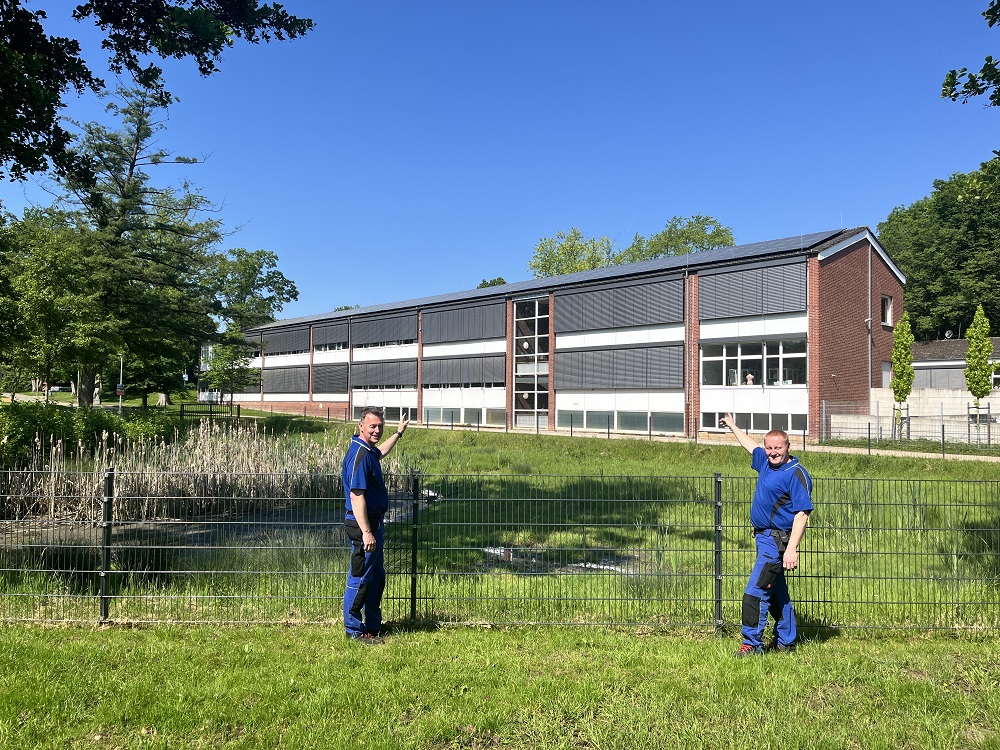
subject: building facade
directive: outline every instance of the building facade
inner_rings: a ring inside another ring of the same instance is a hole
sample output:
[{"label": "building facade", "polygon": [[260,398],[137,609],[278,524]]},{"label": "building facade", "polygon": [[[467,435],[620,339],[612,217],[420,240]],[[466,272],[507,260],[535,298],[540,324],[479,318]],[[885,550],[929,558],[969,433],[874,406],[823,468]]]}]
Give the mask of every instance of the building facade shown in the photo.
[{"label": "building facade", "polygon": [[385,406],[390,422],[405,409],[418,422],[552,430],[598,430],[694,436],[698,431],[719,431],[719,416],[731,411],[748,430],[782,429],[818,435],[821,400],[867,404],[871,388],[883,385],[891,355],[893,322],[902,314],[904,277],[868,229],[861,228],[824,232],[438,296],[282,321],[246,331],[259,348],[251,364],[262,369],[260,386],[235,398],[248,405],[289,411],[356,416],[365,405]]}]

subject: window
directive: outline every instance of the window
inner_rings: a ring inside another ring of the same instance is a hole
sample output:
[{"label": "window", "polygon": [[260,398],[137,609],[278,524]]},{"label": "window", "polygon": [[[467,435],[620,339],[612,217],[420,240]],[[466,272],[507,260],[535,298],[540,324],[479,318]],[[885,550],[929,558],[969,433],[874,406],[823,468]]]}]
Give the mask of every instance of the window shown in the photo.
[{"label": "window", "polygon": [[549,322],[548,298],[536,298],[514,302],[514,421],[517,426],[528,426],[546,422],[548,412]]},{"label": "window", "polygon": [[892,297],[888,296],[883,296],[881,299],[881,324],[884,326],[893,326],[892,313]]},{"label": "window", "polygon": [[701,348],[701,384],[708,386],[759,386],[802,385],[806,383],[806,339],[791,339],[779,341],[730,342],[709,344],[703,344]]}]

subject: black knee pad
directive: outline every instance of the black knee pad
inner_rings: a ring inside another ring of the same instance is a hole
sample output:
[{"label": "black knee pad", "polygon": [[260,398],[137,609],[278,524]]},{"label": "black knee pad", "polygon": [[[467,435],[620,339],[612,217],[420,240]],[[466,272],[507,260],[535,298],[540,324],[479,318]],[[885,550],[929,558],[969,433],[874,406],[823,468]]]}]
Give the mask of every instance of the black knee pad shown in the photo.
[{"label": "black knee pad", "polygon": [[744,592],[742,603],[742,625],[749,627],[758,627],[760,620],[760,597],[753,596]]}]

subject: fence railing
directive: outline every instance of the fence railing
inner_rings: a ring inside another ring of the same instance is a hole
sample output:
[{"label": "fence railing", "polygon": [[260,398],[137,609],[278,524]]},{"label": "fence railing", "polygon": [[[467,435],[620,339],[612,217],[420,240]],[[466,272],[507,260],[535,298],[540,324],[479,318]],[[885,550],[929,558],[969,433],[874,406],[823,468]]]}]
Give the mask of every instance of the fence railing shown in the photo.
[{"label": "fence railing", "polygon": [[[393,503],[387,522],[385,616],[396,621],[513,624],[529,623],[728,627],[739,625],[742,592],[755,555],[747,521],[755,479],[740,477],[594,477],[424,476],[388,477]],[[150,622],[339,622],[347,559],[340,477],[325,474],[201,475],[172,473],[60,474],[13,472],[0,475],[0,620]],[[1000,482],[852,479],[815,479],[813,516],[801,549],[799,570],[788,577],[801,625],[830,628],[1000,628]]]}]

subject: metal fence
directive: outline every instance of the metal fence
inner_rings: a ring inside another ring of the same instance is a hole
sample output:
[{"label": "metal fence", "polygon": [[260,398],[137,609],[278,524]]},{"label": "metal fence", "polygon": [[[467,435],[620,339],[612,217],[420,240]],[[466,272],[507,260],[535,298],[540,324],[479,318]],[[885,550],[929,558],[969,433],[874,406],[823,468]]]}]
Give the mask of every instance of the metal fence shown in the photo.
[{"label": "metal fence", "polygon": [[[393,500],[386,531],[389,578],[384,603],[386,618],[400,622],[610,624],[720,628],[739,625],[742,591],[755,555],[747,521],[755,479],[726,477],[526,477],[413,475],[388,478]],[[339,622],[347,559],[340,477],[323,474],[195,475],[173,473],[89,474],[10,472],[0,476],[0,620],[148,622]],[[799,570],[788,576],[801,625],[828,628],[1000,628],[1000,482],[851,479],[815,480],[815,510],[801,550]]]}]

